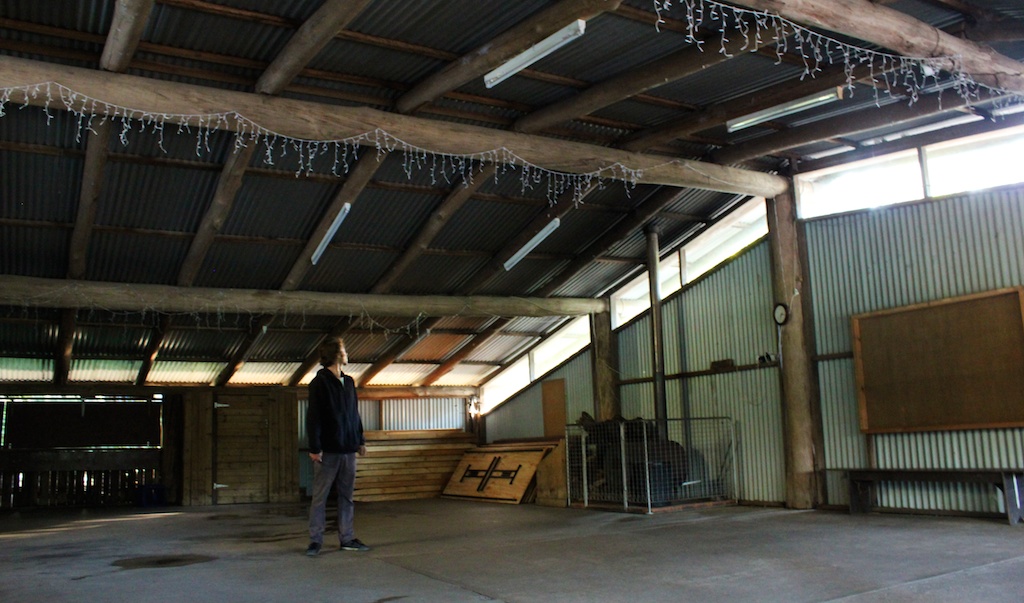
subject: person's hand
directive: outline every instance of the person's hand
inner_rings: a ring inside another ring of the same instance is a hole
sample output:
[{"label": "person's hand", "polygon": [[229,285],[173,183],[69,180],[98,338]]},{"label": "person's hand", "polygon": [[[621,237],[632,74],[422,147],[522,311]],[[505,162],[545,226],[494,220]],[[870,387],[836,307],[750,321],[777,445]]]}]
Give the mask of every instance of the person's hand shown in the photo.
[{"label": "person's hand", "polygon": [[323,456],[323,452],[315,453],[310,452],[309,455],[310,459],[315,463],[321,463],[322,461]]},{"label": "person's hand", "polygon": [[364,445],[360,445],[358,452],[359,456],[364,456],[366,453],[366,446]]}]

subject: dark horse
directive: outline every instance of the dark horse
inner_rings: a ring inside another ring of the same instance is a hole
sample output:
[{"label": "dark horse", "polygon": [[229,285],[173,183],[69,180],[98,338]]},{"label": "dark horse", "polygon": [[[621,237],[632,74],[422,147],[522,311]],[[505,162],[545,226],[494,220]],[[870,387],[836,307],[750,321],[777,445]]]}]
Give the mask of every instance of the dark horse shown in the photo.
[{"label": "dark horse", "polygon": [[604,421],[598,421],[584,411],[577,423],[586,431],[594,452],[588,474],[592,498],[614,501],[623,499],[623,485],[628,486],[625,495],[631,503],[647,504],[647,484],[650,483],[650,502],[656,505],[669,504],[680,495],[683,487],[701,478],[703,462],[698,451],[687,449],[679,443],[668,438],[665,426],[638,418],[630,420],[619,417]]}]

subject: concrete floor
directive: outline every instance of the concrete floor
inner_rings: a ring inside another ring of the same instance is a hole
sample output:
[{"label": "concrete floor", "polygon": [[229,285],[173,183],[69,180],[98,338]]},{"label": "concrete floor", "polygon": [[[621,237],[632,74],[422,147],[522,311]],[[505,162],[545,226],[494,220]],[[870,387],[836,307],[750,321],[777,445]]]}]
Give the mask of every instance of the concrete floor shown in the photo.
[{"label": "concrete floor", "polygon": [[736,507],[714,507],[644,515],[437,499],[357,505],[357,536],[375,548],[367,553],[337,551],[334,533],[320,558],[306,558],[305,507],[300,505],[242,505],[196,508],[23,512],[0,515],[0,602],[41,602],[328,602],[627,601],[633,603],[666,601],[835,601],[1020,602],[1024,567],[1024,528],[996,520],[875,514],[852,517],[843,513]]}]

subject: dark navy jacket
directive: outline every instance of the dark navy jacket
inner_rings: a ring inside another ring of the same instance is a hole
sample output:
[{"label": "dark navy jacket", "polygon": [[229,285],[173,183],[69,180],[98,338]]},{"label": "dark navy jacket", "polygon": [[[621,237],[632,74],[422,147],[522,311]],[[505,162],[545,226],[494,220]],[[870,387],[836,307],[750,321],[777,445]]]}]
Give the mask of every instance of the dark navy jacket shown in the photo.
[{"label": "dark navy jacket", "polygon": [[309,451],[313,453],[356,453],[360,446],[365,444],[361,419],[359,415],[354,379],[342,373],[340,381],[328,368],[321,368],[309,385],[309,401],[306,422]]}]

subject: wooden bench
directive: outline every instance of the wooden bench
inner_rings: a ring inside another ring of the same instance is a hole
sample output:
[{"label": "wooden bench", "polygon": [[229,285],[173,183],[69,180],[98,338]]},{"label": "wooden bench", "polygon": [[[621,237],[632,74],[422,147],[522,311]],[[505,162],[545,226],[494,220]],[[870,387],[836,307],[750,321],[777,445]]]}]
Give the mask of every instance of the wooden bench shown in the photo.
[{"label": "wooden bench", "polygon": [[875,485],[879,482],[948,482],[993,484],[1002,491],[1007,515],[1011,526],[1024,520],[1024,512],[1021,507],[1024,502],[1024,469],[845,469],[848,478],[851,514],[871,512],[875,499]]}]

